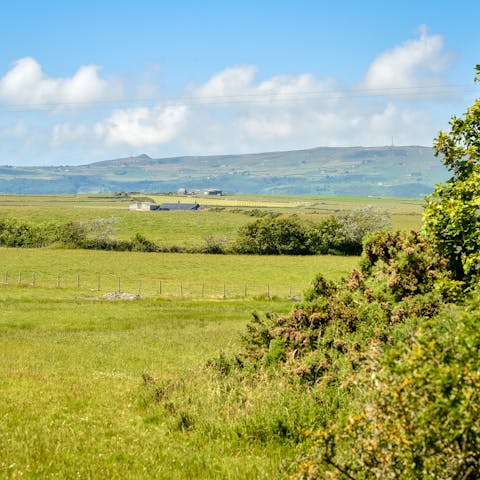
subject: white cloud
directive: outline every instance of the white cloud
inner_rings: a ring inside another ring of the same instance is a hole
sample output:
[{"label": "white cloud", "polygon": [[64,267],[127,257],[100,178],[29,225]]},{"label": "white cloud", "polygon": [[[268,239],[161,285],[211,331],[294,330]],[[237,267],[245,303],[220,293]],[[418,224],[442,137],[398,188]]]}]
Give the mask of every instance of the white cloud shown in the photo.
[{"label": "white cloud", "polygon": [[439,78],[440,74],[448,67],[451,59],[451,54],[445,50],[442,35],[429,35],[426,26],[420,26],[419,31],[419,38],[407,41],[379,55],[370,66],[366,74],[363,84],[364,88],[377,89],[404,88],[413,87]]},{"label": "white cloud", "polygon": [[[431,95],[413,98],[403,95],[395,95],[394,88],[436,83],[447,75],[450,57],[441,36],[429,34],[423,27],[418,36],[382,53],[366,66],[364,80],[358,85],[342,86],[333,78],[315,76],[309,73],[259,78],[257,67],[252,65],[233,66],[216,73],[202,84],[191,84],[176,95],[176,103],[163,101],[152,107],[118,108],[111,112],[109,104],[79,112],[70,111],[62,119],[38,115],[10,127],[0,129],[0,151],[4,139],[9,152],[24,151],[26,145],[31,145],[30,151],[43,151],[46,159],[52,151],[59,157],[63,151],[71,158],[76,156],[86,163],[91,160],[113,158],[127,154],[146,152],[153,157],[189,154],[195,155],[241,153],[295,149],[322,146],[386,145],[392,143],[430,145],[433,137],[449,118],[452,110]],[[0,101],[19,104],[94,102],[112,95],[113,85],[99,77],[98,67],[82,66],[73,76],[63,79],[46,77],[36,60],[26,58],[18,61],[6,75],[0,78]],[[137,92],[159,96],[160,83],[145,81],[137,85]],[[359,88],[374,89],[375,96],[359,95]],[[59,161],[65,162],[65,154]]]},{"label": "white cloud", "polygon": [[96,124],[95,129],[96,135],[109,145],[114,145],[123,144],[135,147],[141,147],[155,145],[160,145],[171,141],[178,136],[185,122],[188,112],[188,108],[182,104],[178,106],[173,106],[149,108],[145,107],[126,109],[121,109],[114,111],[110,117]]},{"label": "white cloud", "polygon": [[84,139],[89,135],[89,130],[86,126],[82,124],[78,125],[72,125],[68,123],[60,123],[53,126],[52,134],[52,138],[51,142],[53,147],[59,147],[65,144],[75,143]]},{"label": "white cloud", "polygon": [[250,91],[256,72],[256,67],[249,65],[244,66],[230,67],[214,75],[203,85],[199,87],[190,86],[191,94],[196,97],[200,98],[213,99],[220,97],[225,100],[234,95],[243,95],[253,93]]},{"label": "white cloud", "polygon": [[37,61],[27,56],[15,62],[13,66],[0,80],[0,102],[10,104],[32,106],[50,104],[61,106],[72,104],[86,104],[119,95],[121,91],[119,85],[110,83],[98,76],[99,67],[91,65],[80,67],[73,76],[66,78],[53,78],[46,75]]}]

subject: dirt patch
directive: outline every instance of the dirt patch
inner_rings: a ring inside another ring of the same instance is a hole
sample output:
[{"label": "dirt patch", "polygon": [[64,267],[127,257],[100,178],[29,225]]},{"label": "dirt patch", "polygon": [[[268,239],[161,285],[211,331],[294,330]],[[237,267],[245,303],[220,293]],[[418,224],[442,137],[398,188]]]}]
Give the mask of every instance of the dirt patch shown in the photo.
[{"label": "dirt patch", "polygon": [[141,295],[124,292],[111,292],[104,295],[103,294],[103,298],[110,299],[131,300],[139,299],[142,297],[140,296]]}]

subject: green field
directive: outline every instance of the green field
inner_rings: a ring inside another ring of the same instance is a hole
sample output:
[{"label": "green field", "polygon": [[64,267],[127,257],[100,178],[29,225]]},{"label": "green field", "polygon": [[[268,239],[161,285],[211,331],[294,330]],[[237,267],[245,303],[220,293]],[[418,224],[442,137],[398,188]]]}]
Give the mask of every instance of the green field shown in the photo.
[{"label": "green field", "polygon": [[[215,478],[271,478],[278,469],[280,459],[291,454],[288,445],[273,445],[266,452],[262,444],[235,438],[231,422],[228,428],[222,426],[230,413],[211,418],[221,412],[215,381],[205,368],[206,361],[216,353],[238,348],[238,338],[252,309],[286,309],[286,304],[245,301],[230,302],[154,301],[124,302],[95,301],[56,294],[8,287],[1,289],[0,338],[2,357],[0,369],[1,394],[0,401],[0,477],[5,478]],[[156,401],[150,388],[143,379],[152,377],[159,384],[172,384],[174,390],[167,406]],[[181,398],[186,393],[196,399]]]},{"label": "green field", "polygon": [[179,201],[190,202],[196,201],[210,208],[195,212],[151,211],[153,212],[129,211],[128,207],[134,198],[117,197],[113,195],[62,195],[28,196],[0,195],[0,218],[16,218],[24,221],[65,223],[69,221],[75,221],[87,223],[96,221],[102,229],[109,231],[114,238],[125,239],[131,238],[135,233],[140,233],[161,246],[197,247],[205,244],[205,238],[212,237],[230,241],[234,239],[239,228],[254,219],[247,214],[253,210],[266,210],[290,214],[296,213],[313,221],[318,221],[329,215],[369,206],[390,212],[394,229],[418,229],[421,223],[422,213],[422,201],[413,199],[396,199],[337,197],[247,196],[243,195],[212,198],[183,198],[172,196],[149,196],[158,203]]},{"label": "green field", "polygon": [[356,257],[323,256],[303,257],[282,256],[214,255],[167,253],[117,252],[75,250],[31,249],[10,249],[0,248],[0,284],[20,286],[27,288],[68,288],[83,294],[98,295],[117,291],[120,282],[120,290],[141,295],[148,298],[184,296],[196,298],[207,297],[218,298],[265,296],[268,288],[270,295],[285,298],[292,296],[299,297],[315,274],[321,272],[334,280],[348,273],[358,261]]},{"label": "green field", "polygon": [[[32,478],[274,478],[299,452],[295,442],[285,439],[266,443],[270,410],[290,402],[277,391],[268,391],[254,386],[241,392],[227,389],[206,366],[206,361],[222,352],[228,354],[240,350],[240,336],[253,311],[282,313],[292,308],[290,301],[261,299],[165,298],[152,293],[148,298],[134,301],[106,300],[98,293],[79,288],[48,288],[11,284],[0,286],[0,346],[2,353],[0,372],[1,395],[0,400],[0,476]],[[172,254],[168,255],[46,250],[1,249],[0,255],[2,266],[59,270],[61,277],[94,274],[104,267],[118,275],[127,268],[130,275],[156,276],[159,268],[171,279],[176,275],[195,281],[200,270],[219,279],[230,273],[230,281],[246,282],[253,275],[257,281],[284,282],[303,281],[305,287],[315,271],[322,270],[329,278],[337,278],[354,264],[355,258],[320,257],[313,262],[311,258],[261,258]]]},{"label": "green field", "polygon": [[[295,394],[295,387],[290,385],[287,396],[281,382],[239,382],[219,378],[217,372],[206,366],[210,359],[242,350],[241,336],[253,312],[286,313],[293,307],[288,297],[300,297],[314,275],[320,272],[330,279],[339,279],[358,263],[358,257],[321,256],[309,257],[181,254],[89,251],[47,248],[31,249],[0,249],[0,419],[0,478],[46,478],[265,479],[278,478],[310,445],[305,433],[330,407],[315,399]],[[370,199],[268,198],[222,198],[216,209],[193,212],[130,212],[128,198],[85,196],[0,197],[1,216],[32,222],[110,220],[106,224],[118,238],[129,238],[137,232],[164,244],[199,245],[205,235],[233,235],[239,226],[253,219],[242,211],[254,208],[270,209],[319,218],[336,211],[369,204]],[[412,228],[420,222],[419,202],[378,200],[376,205],[391,211],[397,221]],[[105,294],[119,290],[141,295],[135,300],[106,299]],[[296,431],[301,441],[282,432]]]}]

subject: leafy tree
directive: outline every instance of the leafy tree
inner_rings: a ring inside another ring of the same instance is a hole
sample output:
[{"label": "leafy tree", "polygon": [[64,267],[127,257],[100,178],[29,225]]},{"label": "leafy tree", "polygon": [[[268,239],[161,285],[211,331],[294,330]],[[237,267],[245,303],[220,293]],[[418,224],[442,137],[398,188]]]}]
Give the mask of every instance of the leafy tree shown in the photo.
[{"label": "leafy tree", "polygon": [[323,254],[361,255],[364,240],[367,235],[373,232],[391,227],[391,221],[388,213],[369,206],[367,207],[336,215],[327,218],[312,227],[310,233],[310,245],[312,253]]},{"label": "leafy tree", "polygon": [[[424,233],[429,237],[440,253],[446,257],[456,278],[471,283],[479,279],[480,271],[480,99],[477,99],[462,118],[452,117],[449,132],[440,132],[434,143],[435,155],[443,155],[443,162],[452,173],[452,178],[445,183],[437,185],[433,194],[427,198],[427,202],[424,212]],[[480,65],[476,65],[477,74],[475,80],[480,82]]]},{"label": "leafy tree", "polygon": [[289,217],[278,217],[267,216],[258,219],[251,223],[247,224],[240,228],[236,244],[234,248],[239,253],[267,255],[302,255],[309,254],[308,237],[306,229],[303,223],[299,221],[297,217],[293,216]]}]

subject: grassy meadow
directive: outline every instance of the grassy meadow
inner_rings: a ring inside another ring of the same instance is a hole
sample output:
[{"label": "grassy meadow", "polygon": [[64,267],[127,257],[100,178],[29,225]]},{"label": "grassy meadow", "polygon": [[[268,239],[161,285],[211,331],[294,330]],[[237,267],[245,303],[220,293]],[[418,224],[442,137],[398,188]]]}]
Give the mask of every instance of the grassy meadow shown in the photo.
[{"label": "grassy meadow", "polygon": [[[208,367],[210,359],[242,350],[241,336],[253,312],[284,313],[293,308],[289,296],[299,296],[316,273],[321,272],[329,279],[339,279],[358,263],[357,257],[285,257],[89,251],[82,250],[1,248],[0,253],[0,445],[0,478],[48,478],[265,479],[278,478],[298,456],[309,449],[307,429],[320,422],[328,406],[317,399],[295,394],[294,386],[285,397],[281,384],[250,381],[241,385],[218,377],[218,371]],[[420,224],[421,202],[402,200],[243,197],[208,199],[217,208],[198,212],[129,212],[130,201],[112,196],[0,196],[0,216],[35,222],[108,219],[114,235],[126,239],[138,232],[162,244],[198,245],[206,235],[229,236],[252,218],[242,212],[246,209],[266,208],[316,217],[369,204],[391,211],[396,227],[414,228]],[[138,300],[107,299],[103,294],[118,290],[120,278],[120,290],[142,294]],[[294,431],[304,440],[285,434]]]},{"label": "grassy meadow", "polygon": [[319,256],[310,257],[231,255],[216,255],[165,253],[122,252],[40,249],[12,249],[0,248],[0,284],[53,289],[60,287],[96,296],[109,292],[123,291],[135,294],[139,293],[144,297],[206,297],[221,298],[262,296],[299,297],[315,274],[322,272],[334,280],[343,276],[357,263],[357,257]]},{"label": "grassy meadow", "polygon": [[336,213],[371,206],[390,213],[394,228],[403,230],[418,229],[421,223],[423,204],[421,200],[402,199],[340,197],[303,197],[275,196],[269,197],[240,195],[217,197],[194,197],[160,196],[150,195],[146,197],[159,203],[168,202],[191,202],[195,201],[208,208],[195,212],[176,212],[172,211],[154,212],[129,211],[128,207],[133,199],[111,195],[46,195],[28,196],[0,195],[0,218],[16,218],[23,221],[65,223],[69,221],[90,222],[98,222],[100,227],[116,238],[123,239],[131,238],[135,233],[140,233],[159,245],[167,246],[194,247],[205,244],[206,237],[233,240],[239,227],[254,220],[248,213],[259,209],[299,215],[315,221]]},{"label": "grassy meadow", "polygon": [[[262,444],[235,437],[235,424],[242,421],[242,411],[222,411],[224,400],[215,380],[205,367],[207,360],[216,352],[238,348],[238,337],[251,310],[286,309],[286,304],[249,301],[191,301],[145,300],[133,302],[118,302],[74,297],[67,291],[52,296],[50,292],[4,287],[1,291],[0,333],[2,356],[1,366],[0,429],[0,475],[4,478],[269,478],[277,471],[280,458],[288,454],[288,445],[272,445],[266,452]],[[164,402],[159,401],[160,388],[166,389]]]},{"label": "grassy meadow", "polygon": [[[149,298],[131,301],[109,300],[82,290],[2,285],[0,289],[0,346],[2,353],[0,372],[1,395],[0,400],[0,451],[0,475],[6,478],[231,478],[274,478],[307,447],[281,435],[283,422],[293,423],[303,430],[318,416],[318,406],[312,401],[300,418],[297,410],[288,411],[296,401],[304,409],[305,399],[284,397],[281,390],[252,383],[241,389],[233,381],[230,387],[207,367],[208,360],[222,353],[228,355],[241,349],[241,336],[253,311],[277,313],[289,311],[292,303],[285,300],[260,298],[230,299]],[[3,259],[13,250],[1,252]],[[270,415],[279,409],[281,417]]]}]

